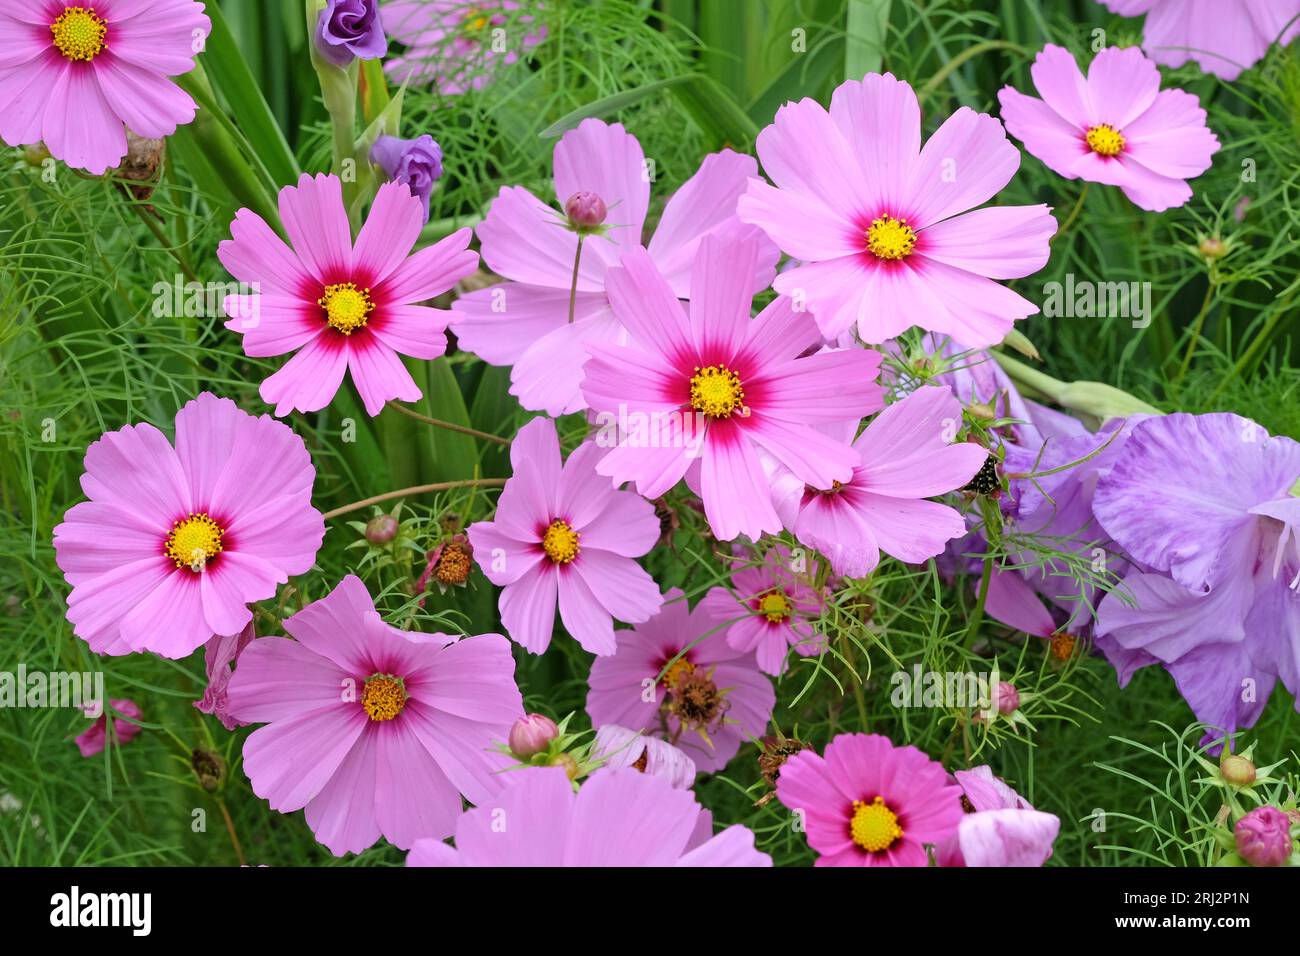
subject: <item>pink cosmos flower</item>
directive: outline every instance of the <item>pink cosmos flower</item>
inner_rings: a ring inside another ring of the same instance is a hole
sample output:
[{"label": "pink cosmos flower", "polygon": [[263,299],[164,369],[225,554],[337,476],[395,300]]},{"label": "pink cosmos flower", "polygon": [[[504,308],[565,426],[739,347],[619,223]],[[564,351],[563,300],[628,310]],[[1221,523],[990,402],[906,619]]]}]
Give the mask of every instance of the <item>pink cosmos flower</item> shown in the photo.
[{"label": "pink cosmos flower", "polygon": [[962,817],[961,789],[951,783],[943,767],[913,746],[896,747],[882,735],[840,734],[827,745],[824,757],[808,749],[790,756],[782,766],[776,786],[777,798],[789,809],[802,813],[809,845],[819,853],[816,866],[927,866],[926,844],[941,844],[955,834]]},{"label": "pink cosmos flower", "polygon": [[[531,27],[534,17],[520,14],[511,28],[509,13],[521,9],[521,4],[512,0],[389,0],[380,6],[384,27],[390,37],[406,46],[404,53],[392,57],[385,63],[385,70],[396,83],[432,84],[442,95],[449,96],[483,88],[490,82],[497,66],[517,62],[520,51],[534,48],[546,38],[546,26]],[[499,36],[506,43],[506,50],[500,50],[494,41]]]},{"label": "pink cosmos flower", "polygon": [[975,208],[993,197],[1015,174],[1021,158],[996,119],[963,107],[948,118],[922,148],[919,106],[912,87],[888,74],[870,74],[861,81],[849,81],[835,89],[829,112],[811,98],[784,105],[755,143],[764,171],[776,187],[752,179],[737,208],[741,220],[759,225],[788,254],[806,264],[778,275],[773,286],[782,294],[805,298],[828,342],[856,326],[861,341],[878,344],[915,325],[951,336],[973,348],[997,344],[1017,320],[1039,311],[1031,302],[995,281],[1029,276],[1046,265],[1056,224],[1046,205]]},{"label": "pink cosmos flower", "polygon": [[213,636],[205,645],[205,666],[208,683],[200,700],[194,701],[194,707],[201,712],[216,716],[227,730],[234,730],[239,724],[229,716],[227,705],[228,684],[233,673],[232,668],[245,648],[256,636],[252,620],[238,634]]},{"label": "pink cosmos flower", "polygon": [[[941,553],[948,541],[966,532],[963,516],[952,507],[925,499],[961,488],[974,476],[988,457],[987,450],[973,443],[951,441],[962,419],[961,407],[948,388],[927,385],[880,411],[854,443],[862,462],[847,480],[828,485],[808,485],[787,473],[774,478],[777,507],[783,521],[799,541],[826,554],[835,573],[860,578],[878,566],[881,549],[901,561],[916,564]],[[836,437],[851,442],[858,423],[854,421],[834,425]]]},{"label": "pink cosmos flower", "polygon": [[[122,746],[134,739],[143,729],[140,725],[124,718],[128,717],[138,721],[143,718],[143,712],[134,701],[127,699],[118,699],[109,701],[111,711],[121,716],[115,716],[113,720],[113,745]],[[91,726],[75,738],[75,742],[82,756],[87,758],[103,752],[107,744],[108,726],[108,711],[95,719]]]},{"label": "pink cosmos flower", "polygon": [[[559,139],[554,151],[554,186],[559,205],[582,193],[584,205],[596,198],[608,209],[603,227],[583,241],[572,324],[569,309],[578,236],[565,227],[565,216],[522,187],[503,187],[477,231],[486,266],[511,281],[462,296],[453,306],[453,328],[461,347],[496,365],[513,365],[510,391],[526,407],[556,415],[572,413],[587,407],[579,386],[589,344],[622,344],[627,337],[606,296],[606,276],[624,251],[640,247],[649,204],[651,172],[638,141],[620,125],[589,118]],[[761,248],[745,289],[754,294],[770,284],[779,252],[758,230],[736,219],[736,201],[758,168],[754,158],[725,150],[706,157],[697,172],[669,199],[646,250],[662,273],[678,299],[691,297],[691,267],[702,236],[710,234],[755,238]]]},{"label": "pink cosmos flower", "polygon": [[244,767],[255,793],[284,814],[306,808],[306,820],[319,841],[337,856],[366,849],[382,836],[405,850],[421,837],[444,838],[452,833],[462,808],[461,796],[479,804],[492,800],[500,790],[498,772],[511,762],[493,749],[523,712],[508,641],[496,634],[464,637],[401,631],[382,621],[361,579],[349,574],[330,594],[282,622],[294,639],[265,637],[254,640],[244,651],[228,688],[228,711],[242,723],[267,723],[249,736],[244,745]]},{"label": "pink cosmos flower", "polygon": [[750,282],[760,250],[756,241],[704,237],[694,259],[689,316],[645,250],[631,249],[608,275],[608,290],[615,312],[632,335],[632,346],[591,345],[582,391],[599,418],[648,422],[648,428],[622,435],[595,467],[616,482],[635,481],[638,492],[651,500],[664,494],[692,469],[713,534],[721,541],[781,530],[761,457],[768,454],[805,482],[822,487],[849,480],[859,461],[857,451],[811,426],[858,418],[880,407],[883,390],[875,382],[881,356],[872,350],[856,349],[802,356],[819,338],[815,323],[781,297],[750,320]]},{"label": "pink cosmos flower", "polygon": [[1051,857],[1060,822],[1057,816],[1037,810],[1003,781],[996,777],[986,764],[967,771],[957,771],[954,776],[963,793],[966,809],[955,833],[938,847],[936,857],[940,866],[992,867],[1041,867]]},{"label": "pink cosmos flower", "polygon": [[405,184],[393,181],[381,185],[367,220],[353,244],[338,177],[304,174],[295,186],[284,187],[279,194],[279,210],[292,250],[257,213],[242,208],[231,225],[232,238],[218,245],[218,258],[239,281],[256,284],[254,294],[226,296],[227,328],[242,334],[245,354],[260,357],[297,352],[284,366],[261,383],[260,394],[282,416],[292,410],[315,411],[327,406],[349,370],[369,415],[378,415],[387,399],[418,400],[422,395],[399,355],[431,360],[445,353],[448,312],[416,304],[444,293],[476,267],[478,256],[467,248],[471,233],[465,228],[410,256],[423,224],[423,206]]},{"label": "pink cosmos flower", "polygon": [[753,653],[733,649],[721,633],[727,622],[702,604],[691,612],[681,591],[675,588],[666,593],[664,607],[656,617],[629,630],[617,631],[617,651],[612,657],[599,657],[592,663],[586,709],[595,727],[611,724],[660,736],[691,757],[701,772],[721,770],[738,751],[743,742],[763,735],[776,702],[771,681],[760,671]]},{"label": "pink cosmos flower", "polygon": [[640,772],[665,778],[677,789],[688,789],[693,785],[697,772],[695,762],[680,749],[659,738],[612,724],[608,724],[597,729],[590,757],[603,761],[602,765],[609,768],[632,767]]},{"label": "pink cosmos flower", "polygon": [[[601,769],[590,776],[576,794],[562,768],[533,768],[509,773],[506,788],[494,806],[477,808],[462,815],[455,828],[456,847],[432,840],[420,840],[407,858],[407,866],[534,867],[771,867],[771,857],[755,849],[753,832],[737,824],[701,840],[698,835],[707,815],[689,790],[674,789],[666,779],[628,769]],[[507,826],[498,825],[503,813]]]},{"label": "pink cosmos flower", "polygon": [[511,638],[533,653],[543,653],[549,647],[557,604],[566,630],[591,654],[614,654],[613,618],[638,623],[653,617],[663,600],[656,582],[633,560],[651,550],[659,536],[659,520],[652,505],[629,491],[617,491],[593,469],[601,450],[588,441],[563,461],[553,421],[538,417],[521,429],[510,447],[513,473],[499,497],[494,520],[474,523],[468,530],[475,560],[491,582],[503,588],[500,600],[501,622]]},{"label": "pink cosmos flower", "polygon": [[793,646],[803,657],[823,653],[825,642],[816,632],[813,622],[822,612],[826,591],[816,589],[809,583],[807,574],[796,571],[796,557],[785,544],[773,543],[763,555],[755,555],[756,564],[738,569],[731,575],[731,588],[714,587],[701,604],[718,617],[731,622],[725,629],[727,643],[736,650],[755,653],[758,665],[765,673],[777,676],[785,672],[787,652]]},{"label": "pink cosmos flower", "polygon": [[304,443],[287,427],[268,416],[252,417],[229,400],[205,392],[185,405],[176,416],[175,449],[153,425],[140,424],[107,433],[87,449],[81,485],[89,500],[73,506],[54,530],[56,560],[71,587],[66,617],[95,653],[117,655],[150,650],[167,658],[184,658],[215,635],[238,634],[252,619],[247,604],[274,596],[278,585],[311,568],[324,535],[323,518],[310,501],[315,472]]},{"label": "pink cosmos flower", "polygon": [[1156,63],[1173,67],[1179,66],[1191,59],[1203,70],[1230,81],[1263,58],[1272,42],[1288,45],[1300,31],[1300,22],[1292,22],[1300,12],[1300,0],[1099,0],[1113,12],[1125,16],[1145,15],[1143,47]]},{"label": "pink cosmos flower", "polygon": [[0,0],[0,133],[0,138],[13,147],[43,141],[53,157],[97,175],[119,164],[128,152],[126,128],[143,138],[160,139],[193,120],[197,107],[192,98],[168,78],[189,72],[211,26],[202,4],[191,0],[92,0],[75,5],[55,0]]},{"label": "pink cosmos flower", "polygon": [[1061,46],[1047,45],[1037,56],[1030,72],[1041,99],[1025,95],[1008,86],[998,92],[1006,128],[1024,143],[1027,150],[1060,176],[1120,187],[1128,199],[1143,209],[1158,212],[1185,204],[1193,194],[1186,180],[1206,172],[1220,143],[1206,125],[1206,114],[1195,95],[1176,89],[1160,91],[1160,71],[1136,48],[1107,47],[1095,56],[1084,78],[1072,54]]}]

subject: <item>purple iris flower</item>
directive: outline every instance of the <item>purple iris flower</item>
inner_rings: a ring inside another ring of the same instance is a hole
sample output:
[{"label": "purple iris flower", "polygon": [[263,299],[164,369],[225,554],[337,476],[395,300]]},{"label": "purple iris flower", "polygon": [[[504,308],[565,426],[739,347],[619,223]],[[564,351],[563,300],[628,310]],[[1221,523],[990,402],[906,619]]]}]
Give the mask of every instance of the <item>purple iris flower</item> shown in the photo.
[{"label": "purple iris flower", "polygon": [[388,41],[381,24],[378,0],[329,0],[317,21],[316,44],[319,52],[328,62],[343,68],[356,59],[374,59],[382,57],[387,51]]},{"label": "purple iris flower", "polygon": [[423,205],[424,221],[428,222],[430,196],[436,181],[443,173],[441,148],[430,136],[426,134],[412,140],[405,140],[390,136],[380,136],[371,149],[370,158],[383,169],[389,179],[406,184]]}]

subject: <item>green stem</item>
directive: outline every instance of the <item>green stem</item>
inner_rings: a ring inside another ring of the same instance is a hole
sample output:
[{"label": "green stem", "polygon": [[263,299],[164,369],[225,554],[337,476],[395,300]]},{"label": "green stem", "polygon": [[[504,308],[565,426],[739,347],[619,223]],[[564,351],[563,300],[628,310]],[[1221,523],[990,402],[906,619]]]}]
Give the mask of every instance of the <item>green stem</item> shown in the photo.
[{"label": "green stem", "polygon": [[323,518],[329,520],[385,501],[408,496],[460,488],[501,487],[507,480],[503,478],[481,478],[428,484],[409,487],[366,498],[324,513]]},{"label": "green stem", "polygon": [[966,48],[959,54],[955,56],[932,76],[918,91],[918,97],[923,99],[935,89],[957,69],[969,60],[990,50],[1005,49],[1015,51],[1028,58],[1030,51],[1021,45],[1009,41],[997,40],[989,40]]},{"label": "green stem", "polygon": [[580,263],[585,236],[579,232],[572,274],[568,313],[568,324],[573,324],[575,319],[576,299],[576,289],[578,281]]},{"label": "green stem", "polygon": [[1086,197],[1088,193],[1089,183],[1085,181],[1073,207],[1064,224],[1059,227],[1055,234],[1051,237],[1051,241],[1054,241],[1066,233],[1074,223],[1080,214]]},{"label": "green stem", "polygon": [[397,411],[413,419],[429,425],[497,444],[508,447],[512,444],[512,440],[465,426],[427,416],[407,408],[394,401],[390,400],[387,405]]},{"label": "green stem", "polygon": [[1181,382],[1189,370],[1195,351],[1196,346],[1200,339],[1203,327],[1213,300],[1217,285],[1214,281],[1210,281],[1200,310],[1194,322],[1190,339],[1181,364],[1174,380],[1175,384]]},{"label": "green stem", "polygon": [[1297,292],[1293,288],[1281,301],[1276,311],[1272,314],[1227,375],[1223,378],[1210,395],[1207,401],[1212,402],[1230,381],[1244,373],[1258,352],[1262,351],[1271,335],[1284,316],[1288,315],[1289,307]]}]

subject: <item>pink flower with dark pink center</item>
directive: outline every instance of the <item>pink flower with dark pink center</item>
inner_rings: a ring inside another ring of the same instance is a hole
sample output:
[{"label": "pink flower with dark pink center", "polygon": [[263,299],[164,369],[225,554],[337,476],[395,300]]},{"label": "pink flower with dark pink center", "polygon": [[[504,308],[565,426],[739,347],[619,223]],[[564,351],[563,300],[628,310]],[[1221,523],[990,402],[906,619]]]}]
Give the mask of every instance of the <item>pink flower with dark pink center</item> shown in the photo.
[{"label": "pink flower with dark pink center", "polygon": [[652,505],[632,492],[615,490],[593,467],[602,452],[593,442],[585,442],[563,462],[553,420],[537,417],[521,429],[510,446],[513,474],[500,495],[493,520],[477,522],[468,529],[474,559],[491,582],[503,588],[500,600],[501,622],[511,638],[533,653],[542,654],[550,644],[557,605],[565,629],[591,654],[615,653],[614,619],[641,623],[655,614],[663,600],[656,582],[633,560],[649,552],[659,537],[660,523]]},{"label": "pink flower with dark pink center", "polygon": [[479,804],[495,799],[510,758],[495,751],[523,710],[508,641],[496,634],[463,637],[402,631],[383,622],[361,580],[349,574],[330,594],[282,622],[293,639],[266,636],[249,643],[228,686],[228,712],[238,722],[267,724],[250,735],[243,748],[244,766],[254,792],[281,813],[302,809],[317,839],[337,856],[366,849],[381,837],[406,850],[422,837],[441,839],[452,834],[466,798]]},{"label": "pink flower with dark pink center", "polygon": [[751,282],[759,252],[758,243],[707,236],[700,242],[693,266],[689,314],[644,249],[631,249],[608,275],[609,296],[616,314],[631,335],[630,345],[592,345],[582,389],[598,420],[620,432],[595,468],[618,484],[632,480],[641,495],[658,499],[685,476],[698,488],[713,535],[722,541],[781,530],[763,460],[770,457],[810,484],[824,488],[849,479],[860,460],[856,451],[812,426],[862,417],[880,407],[883,390],[876,382],[880,354],[863,348],[804,355],[820,341],[815,322],[781,297],[751,320]]},{"label": "pink flower with dark pink center", "polygon": [[1041,867],[1051,857],[1061,821],[1056,815],[1037,810],[1006,783],[994,775],[986,764],[967,771],[957,771],[953,777],[962,791],[964,813],[955,833],[937,847],[936,860],[940,866],[989,867]]},{"label": "pink flower with dark pink center", "polygon": [[961,789],[953,784],[943,766],[913,746],[896,747],[883,735],[854,734],[837,735],[827,746],[823,757],[808,749],[792,755],[783,763],[776,785],[777,798],[788,808],[801,814],[809,845],[818,852],[817,866],[928,866],[927,846],[940,845],[954,835],[962,818]]},{"label": "pink flower with dark pink center", "polygon": [[1139,49],[1108,47],[1094,57],[1085,79],[1070,51],[1050,44],[1037,55],[1030,74],[1042,99],[1028,96],[1007,85],[998,94],[1007,130],[1025,144],[1025,148],[1060,176],[1120,187],[1128,199],[1143,209],[1158,212],[1187,203],[1193,192],[1186,180],[1204,174],[1220,144],[1206,125],[1206,113],[1195,96],[1178,89],[1160,91],[1160,71]]},{"label": "pink flower with dark pink center", "polygon": [[611,724],[664,738],[694,760],[700,772],[722,770],[744,742],[764,735],[776,701],[771,681],[762,673],[752,652],[737,650],[729,645],[723,633],[727,621],[702,604],[691,612],[680,589],[667,592],[663,609],[652,619],[629,630],[617,631],[617,651],[613,656],[596,658],[591,668],[586,709],[595,727]]},{"label": "pink flower with dark pink center", "polygon": [[383,183],[354,245],[338,177],[303,174],[297,185],[283,188],[279,195],[280,216],[293,248],[285,244],[258,214],[242,208],[231,225],[232,238],[218,246],[219,260],[240,282],[256,284],[253,295],[230,295],[225,298],[226,327],[243,335],[244,353],[257,357],[297,353],[261,384],[260,394],[282,417],[292,410],[315,411],[329,404],[349,371],[369,415],[378,415],[387,400],[418,401],[422,393],[401,360],[402,354],[422,359],[436,359],[445,353],[448,312],[418,304],[445,292],[476,268],[478,256],[467,248],[471,233],[465,228],[411,255],[423,225],[423,205],[403,182]]},{"label": "pink flower with dark pink center", "polygon": [[911,86],[889,74],[869,74],[861,81],[848,81],[834,90],[829,111],[810,98],[784,105],[755,141],[762,168],[774,186],[753,178],[737,209],[742,220],[759,226],[789,255],[804,264],[782,272],[773,283],[778,293],[804,299],[829,343],[855,328],[863,343],[881,343],[914,326],[949,335],[971,348],[997,344],[1016,321],[1039,311],[1035,304],[995,281],[1029,276],[1046,265],[1056,224],[1046,205],[975,208],[993,198],[1019,169],[1020,156],[995,118],[963,107],[946,120],[922,147],[919,104]]},{"label": "pink flower with dark pink center", "polygon": [[71,586],[67,616],[77,634],[97,653],[118,655],[150,650],[168,658],[184,658],[215,635],[237,635],[252,619],[249,603],[273,597],[279,584],[312,568],[325,531],[322,516],[310,503],[315,471],[304,443],[287,426],[267,416],[253,417],[228,400],[204,392],[176,413],[175,448],[158,428],[144,423],[107,433],[87,449],[81,485],[89,500],[73,506],[54,530],[55,559]]}]

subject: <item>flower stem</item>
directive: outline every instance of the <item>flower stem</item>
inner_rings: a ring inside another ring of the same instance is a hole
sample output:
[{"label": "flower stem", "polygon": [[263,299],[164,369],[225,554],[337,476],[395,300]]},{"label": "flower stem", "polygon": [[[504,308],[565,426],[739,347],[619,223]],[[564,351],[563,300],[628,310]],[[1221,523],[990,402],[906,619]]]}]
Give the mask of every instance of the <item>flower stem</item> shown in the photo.
[{"label": "flower stem", "polygon": [[235,829],[233,821],[226,804],[223,798],[217,796],[217,801],[227,830],[238,860],[241,866],[248,865]]},{"label": "flower stem", "polygon": [[568,323],[573,324],[575,319],[576,301],[576,288],[578,280],[579,269],[585,236],[579,233],[578,238],[572,275],[569,301],[568,318]]},{"label": "flower stem", "polygon": [[1196,346],[1201,337],[1201,333],[1216,291],[1217,285],[1212,280],[1208,285],[1204,299],[1200,310],[1194,321],[1191,336],[1181,364],[1174,379],[1175,383],[1181,382],[1189,370],[1195,351]]},{"label": "flower stem", "polygon": [[1064,235],[1074,223],[1080,214],[1086,197],[1088,193],[1089,183],[1085,181],[1076,201],[1064,224],[1059,227],[1056,233],[1052,236],[1050,241],[1054,241]]},{"label": "flower stem", "polygon": [[394,401],[389,400],[386,405],[411,418],[426,424],[508,447],[512,444],[512,440],[458,424],[430,417],[414,411]]},{"label": "flower stem", "polygon": [[362,509],[371,505],[398,498],[414,495],[460,488],[503,487],[507,480],[503,478],[481,478],[435,483],[408,487],[367,498],[324,513],[323,518],[327,520]]}]

